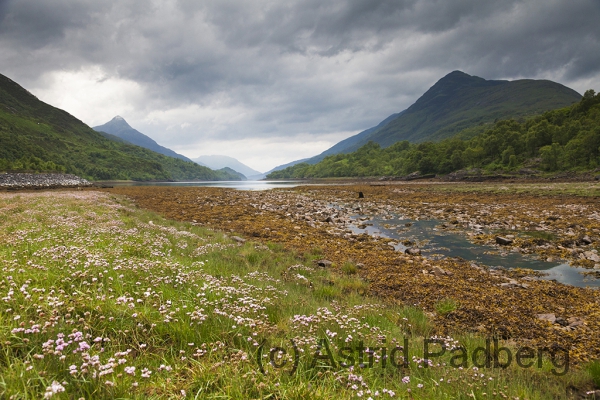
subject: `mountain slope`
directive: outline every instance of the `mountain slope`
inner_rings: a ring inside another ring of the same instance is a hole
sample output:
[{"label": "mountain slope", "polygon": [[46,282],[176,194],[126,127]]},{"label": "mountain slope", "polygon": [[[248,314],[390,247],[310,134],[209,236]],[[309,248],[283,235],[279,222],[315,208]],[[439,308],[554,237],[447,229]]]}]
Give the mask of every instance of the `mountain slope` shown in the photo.
[{"label": "mountain slope", "polygon": [[57,170],[75,174],[89,179],[100,180],[116,179],[133,180],[239,180],[239,177],[233,176],[223,171],[214,171],[191,162],[165,156],[141,147],[112,140],[97,132],[66,112],[42,102],[15,82],[0,74],[0,169]]},{"label": "mountain slope", "polygon": [[454,71],[442,78],[404,112],[354,145],[355,150],[371,140],[385,147],[403,140],[413,142],[436,141],[450,137],[462,130],[474,126],[492,123],[496,120],[536,115],[546,111],[568,106],[580,100],[582,96],[573,90],[562,85],[548,80],[534,80],[526,79],[513,81],[487,80],[458,71]]},{"label": "mountain slope", "polygon": [[99,126],[93,127],[93,129],[99,132],[105,132],[123,139],[132,144],[143,147],[163,155],[181,159],[187,161],[193,161],[188,158],[160,145],[151,138],[133,128],[120,116],[116,116],[111,121]]},{"label": "mountain slope", "polygon": [[385,148],[372,141],[353,153],[332,155],[317,164],[299,164],[281,171],[272,172],[267,178],[273,179],[369,176],[388,176],[446,174],[461,170],[458,174],[450,175],[450,180],[477,176],[484,172],[500,175],[509,174],[536,173],[533,168],[548,172],[567,171],[587,171],[596,175],[600,162],[600,95],[589,89],[579,102],[567,107],[550,111],[519,121],[514,119],[500,120],[481,133],[469,137],[461,134],[436,142],[411,143],[407,141],[398,142]]},{"label": "mountain slope", "polygon": [[221,169],[227,167],[242,174],[247,177],[258,175],[262,175],[260,171],[255,170],[232,157],[221,155],[203,155],[191,160],[198,163],[201,165],[205,165],[212,169]]},{"label": "mountain slope", "polygon": [[[399,117],[403,112],[392,114],[376,126],[363,131],[340,142],[318,155],[305,160],[301,160],[295,163],[305,162],[309,164],[315,164],[322,160],[329,155],[344,153],[350,153],[355,151],[363,145],[365,140],[371,135],[378,130],[381,129],[393,120]],[[286,167],[291,165],[287,164]]]}]

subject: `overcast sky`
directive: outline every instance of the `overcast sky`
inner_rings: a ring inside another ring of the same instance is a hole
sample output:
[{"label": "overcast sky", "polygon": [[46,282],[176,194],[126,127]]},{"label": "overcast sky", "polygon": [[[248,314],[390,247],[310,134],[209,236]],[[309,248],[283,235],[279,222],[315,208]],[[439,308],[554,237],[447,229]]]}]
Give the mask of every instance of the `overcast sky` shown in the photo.
[{"label": "overcast sky", "polygon": [[202,155],[219,154],[232,156],[260,172],[300,158],[316,155],[346,137],[373,126],[391,114],[405,109],[449,71],[459,70],[488,79],[551,79],[581,92],[591,88],[600,91],[600,0],[163,0],[0,0],[0,72],[28,89],[40,99],[67,111],[91,126],[103,124],[118,115],[161,144],[191,158]]}]

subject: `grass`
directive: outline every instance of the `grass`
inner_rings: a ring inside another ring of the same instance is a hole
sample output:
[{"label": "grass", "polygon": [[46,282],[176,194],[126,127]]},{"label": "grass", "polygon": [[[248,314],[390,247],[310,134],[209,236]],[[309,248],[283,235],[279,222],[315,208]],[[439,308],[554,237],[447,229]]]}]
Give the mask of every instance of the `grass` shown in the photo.
[{"label": "grass", "polygon": [[[175,222],[133,207],[125,200],[101,192],[72,192],[0,194],[0,323],[0,398],[15,399],[43,398],[132,399],[217,398],[304,399],[403,398],[407,399],[516,397],[529,399],[564,398],[567,387],[593,388],[598,368],[572,368],[564,376],[554,376],[549,356],[543,357],[542,367],[521,368],[513,362],[507,368],[477,367],[471,357],[478,347],[485,347],[487,338],[465,333],[437,336],[434,322],[417,306],[390,304],[369,296],[369,284],[361,280],[349,262],[337,268],[317,268],[313,263],[324,255],[318,248],[299,255],[276,244],[238,243],[217,232],[187,223]],[[435,309],[443,316],[459,308],[457,302],[443,298]],[[468,355],[465,365],[452,367],[453,357],[462,351]],[[516,344],[499,342],[516,355]],[[429,361],[423,347],[431,340]]]},{"label": "grass", "polygon": [[459,304],[453,299],[449,298],[446,298],[439,301],[435,304],[435,309],[437,313],[443,316],[450,313],[454,311],[458,308]]}]

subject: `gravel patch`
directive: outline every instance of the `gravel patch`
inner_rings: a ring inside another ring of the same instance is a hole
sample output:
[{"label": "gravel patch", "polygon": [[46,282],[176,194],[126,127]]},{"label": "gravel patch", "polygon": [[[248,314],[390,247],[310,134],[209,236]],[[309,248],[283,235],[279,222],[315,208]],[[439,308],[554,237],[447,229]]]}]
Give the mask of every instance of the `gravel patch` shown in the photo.
[{"label": "gravel patch", "polygon": [[0,189],[6,189],[10,190],[21,189],[37,189],[60,188],[87,187],[92,185],[90,182],[75,175],[69,174],[47,173],[34,174],[32,173],[0,173]]}]

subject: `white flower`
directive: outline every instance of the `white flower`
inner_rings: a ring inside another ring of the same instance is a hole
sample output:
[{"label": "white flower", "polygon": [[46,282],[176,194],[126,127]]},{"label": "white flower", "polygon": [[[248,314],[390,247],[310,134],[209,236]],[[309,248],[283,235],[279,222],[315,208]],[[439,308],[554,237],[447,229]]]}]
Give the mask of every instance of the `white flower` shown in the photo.
[{"label": "white flower", "polygon": [[47,387],[44,395],[44,399],[48,399],[52,397],[53,395],[57,393],[64,392],[65,390],[64,386],[62,386],[59,382],[55,381],[53,381],[51,385],[52,386]]}]

